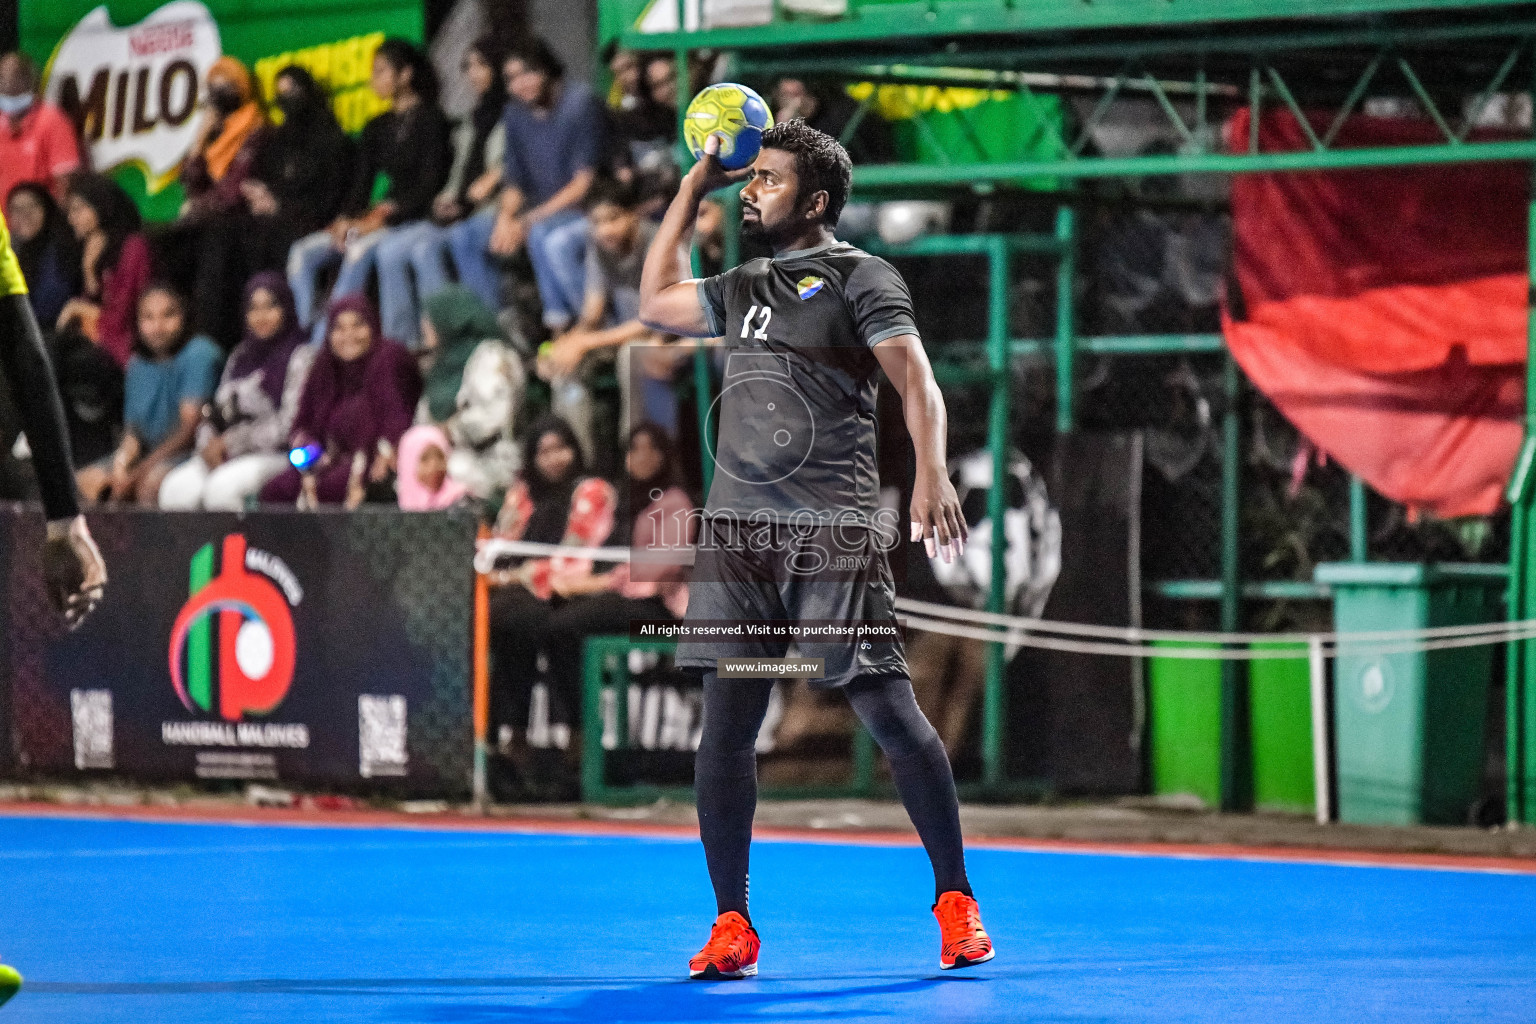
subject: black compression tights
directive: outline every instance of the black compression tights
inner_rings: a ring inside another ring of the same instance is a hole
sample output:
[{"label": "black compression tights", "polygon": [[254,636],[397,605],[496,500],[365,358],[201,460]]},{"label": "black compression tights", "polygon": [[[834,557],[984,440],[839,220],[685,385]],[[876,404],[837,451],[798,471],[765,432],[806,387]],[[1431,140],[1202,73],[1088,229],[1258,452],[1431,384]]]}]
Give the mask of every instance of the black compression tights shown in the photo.
[{"label": "black compression tights", "polygon": [[[704,675],[704,726],[696,758],[695,781],[700,832],[720,914],[733,910],[748,917],[748,867],[752,825],[757,797],[755,741],[767,708],[772,682],[767,680],[745,679],[721,681],[712,670]],[[926,849],[934,871],[936,896],[953,889],[971,896],[965,869],[957,800],[952,771],[939,736],[917,706],[909,679],[903,676],[861,677],[844,688],[851,706],[885,753],[901,799]]]}]

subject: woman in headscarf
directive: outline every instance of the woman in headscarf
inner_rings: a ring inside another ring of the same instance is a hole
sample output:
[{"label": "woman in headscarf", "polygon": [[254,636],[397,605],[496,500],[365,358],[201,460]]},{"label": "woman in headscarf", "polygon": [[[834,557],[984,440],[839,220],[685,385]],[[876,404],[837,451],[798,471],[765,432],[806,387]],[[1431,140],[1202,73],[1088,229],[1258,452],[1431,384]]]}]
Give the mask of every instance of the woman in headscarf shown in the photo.
[{"label": "woman in headscarf", "polygon": [[681,619],[686,612],[696,519],[694,502],[679,484],[675,446],[665,429],[645,421],[630,431],[626,456],[626,482],[620,487],[612,534],[604,542],[609,546],[629,546],[633,560],[599,573],[578,567],[553,574],[551,589],[566,600],[552,611],[545,625],[543,647],[546,652],[554,701],[573,708],[580,706],[585,639],[594,635],[629,632],[631,621]]},{"label": "woman in headscarf", "polygon": [[241,187],[248,214],[247,255],[251,269],[285,270],[288,250],[296,240],[326,227],[339,213],[352,178],[357,147],[343,131],[333,111],[330,97],[306,68],[290,64],[278,72],[274,81],[274,102],[283,120],[267,131],[248,175]]},{"label": "woman in headscarf", "polygon": [[262,501],[303,505],[355,503],[364,485],[385,483],[394,469],[396,449],[421,393],[421,377],[413,357],[399,343],[384,337],[374,306],[363,296],[348,296],[331,303],[324,348],[317,354],[307,380],[289,440],[290,450],[308,451],[310,457],[295,462],[262,488]]},{"label": "woman in headscarf", "polygon": [[82,282],[80,245],[71,232],[62,210],[45,185],[37,182],[21,182],[11,190],[6,202],[6,219],[10,228],[13,247],[28,287],[28,298],[38,322],[44,325],[54,324],[67,302],[79,293]]},{"label": "woman in headscarf", "polygon": [[[535,423],[525,436],[523,468],[519,480],[505,498],[494,533],[500,538],[556,545],[592,546],[602,543],[612,531],[616,497],[612,486],[600,478],[588,477],[577,437],[567,422],[548,415]],[[510,752],[518,736],[526,728],[530,697],[537,670],[537,657],[552,604],[561,602],[552,585],[555,576],[591,571],[591,561],[565,557],[523,559],[517,567],[498,570],[491,575],[490,621],[495,673],[492,692],[492,721],[500,750]],[[551,720],[570,722],[574,707],[551,710]]]},{"label": "woman in headscarf", "polygon": [[231,354],[213,399],[211,413],[198,432],[197,454],[167,475],[158,497],[162,509],[239,511],[270,480],[289,466],[285,443],[292,429],[315,350],[305,344],[306,336],[299,326],[291,292],[283,275],[272,271],[255,275],[245,286],[243,304],[245,331],[241,342]]},{"label": "woman in headscarf", "polygon": [[236,57],[222,56],[210,67],[206,79],[206,106],[200,131],[182,167],[181,181],[186,197],[178,220],[158,237],[167,263],[192,294],[194,323],[198,329],[228,347],[239,331],[233,315],[237,285],[245,277],[244,239],[241,227],[244,199],[242,187],[263,145],[268,124],[249,71]]},{"label": "woman in headscarf", "polygon": [[460,285],[449,285],[426,300],[422,325],[423,346],[429,357],[424,397],[417,411],[417,422],[441,424],[450,441],[448,473],[476,497],[487,500],[508,487],[522,462],[512,429],[524,397],[527,375],[522,362],[504,340],[497,319],[472,292]]},{"label": "woman in headscarf", "polygon": [[181,182],[187,196],[182,212],[182,219],[200,219],[210,214],[234,208],[242,202],[241,186],[256,158],[268,120],[256,96],[254,82],[248,69],[236,58],[226,55],[218,59],[209,69],[206,80],[207,108],[200,133],[182,167]]},{"label": "woman in headscarf", "polygon": [[466,489],[450,478],[448,473],[450,444],[442,429],[433,425],[418,425],[406,431],[401,439],[397,480],[398,503],[402,511],[433,511],[452,507],[468,496]]}]

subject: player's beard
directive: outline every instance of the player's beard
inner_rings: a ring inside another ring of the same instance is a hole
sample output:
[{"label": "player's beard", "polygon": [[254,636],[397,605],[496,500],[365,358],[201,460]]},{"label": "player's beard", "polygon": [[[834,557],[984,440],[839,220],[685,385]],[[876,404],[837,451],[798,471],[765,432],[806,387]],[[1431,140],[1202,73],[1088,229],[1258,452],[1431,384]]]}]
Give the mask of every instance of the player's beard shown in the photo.
[{"label": "player's beard", "polygon": [[741,222],[741,232],[744,237],[756,240],[763,240],[767,238],[768,234],[763,225],[760,211],[757,211],[757,217],[749,219],[744,209]]}]

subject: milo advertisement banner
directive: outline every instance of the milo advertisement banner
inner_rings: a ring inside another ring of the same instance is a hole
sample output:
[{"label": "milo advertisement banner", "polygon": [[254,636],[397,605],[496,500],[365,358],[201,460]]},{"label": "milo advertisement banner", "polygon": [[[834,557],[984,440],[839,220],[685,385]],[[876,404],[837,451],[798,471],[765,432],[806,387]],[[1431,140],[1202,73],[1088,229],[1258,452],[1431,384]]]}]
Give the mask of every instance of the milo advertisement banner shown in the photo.
[{"label": "milo advertisement banner", "polygon": [[419,40],[422,34],[421,0],[382,0],[364,5],[348,0],[116,0],[104,4],[87,0],[22,0],[19,11],[22,46],[43,68],[44,96],[67,111],[80,127],[92,168],[112,173],[133,194],[150,219],[172,219],[183,200],[177,180],[181,164],[196,139],[205,111],[203,89],[207,68],[227,53],[250,66],[269,105],[277,72],[289,64],[303,65],[328,89],[343,127],[353,133],[385,107],[368,87],[374,50],[388,34]]},{"label": "milo advertisement banner", "polygon": [[111,573],[106,599],[77,632],[67,632],[45,604],[40,565],[41,520],[29,507],[6,506],[0,517],[0,564],[8,563],[1,640],[9,654],[0,671],[11,748],[0,753],[0,765],[29,776],[72,777],[108,774],[152,782],[227,780],[452,795],[468,789],[471,748],[471,684],[474,518],[456,513],[412,514],[386,509],[341,513],[262,512],[244,515],[115,511],[90,517]]}]

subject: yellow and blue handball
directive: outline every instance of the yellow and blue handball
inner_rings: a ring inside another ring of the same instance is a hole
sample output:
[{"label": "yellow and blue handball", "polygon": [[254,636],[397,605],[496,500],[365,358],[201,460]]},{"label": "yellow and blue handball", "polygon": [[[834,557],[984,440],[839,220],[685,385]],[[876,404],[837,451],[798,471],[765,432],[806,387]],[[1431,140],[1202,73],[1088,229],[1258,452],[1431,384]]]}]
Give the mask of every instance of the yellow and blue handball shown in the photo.
[{"label": "yellow and blue handball", "polygon": [[16,994],[22,983],[22,977],[12,968],[0,963],[0,1004],[3,1004]]},{"label": "yellow and blue handball", "polygon": [[758,93],[746,86],[734,83],[722,83],[709,86],[696,95],[686,110],[683,138],[696,159],[703,158],[705,141],[711,133],[720,136],[722,141],[718,157],[725,170],[738,170],[750,164],[760,152],[762,133],[773,126],[773,117],[767,105]]}]

